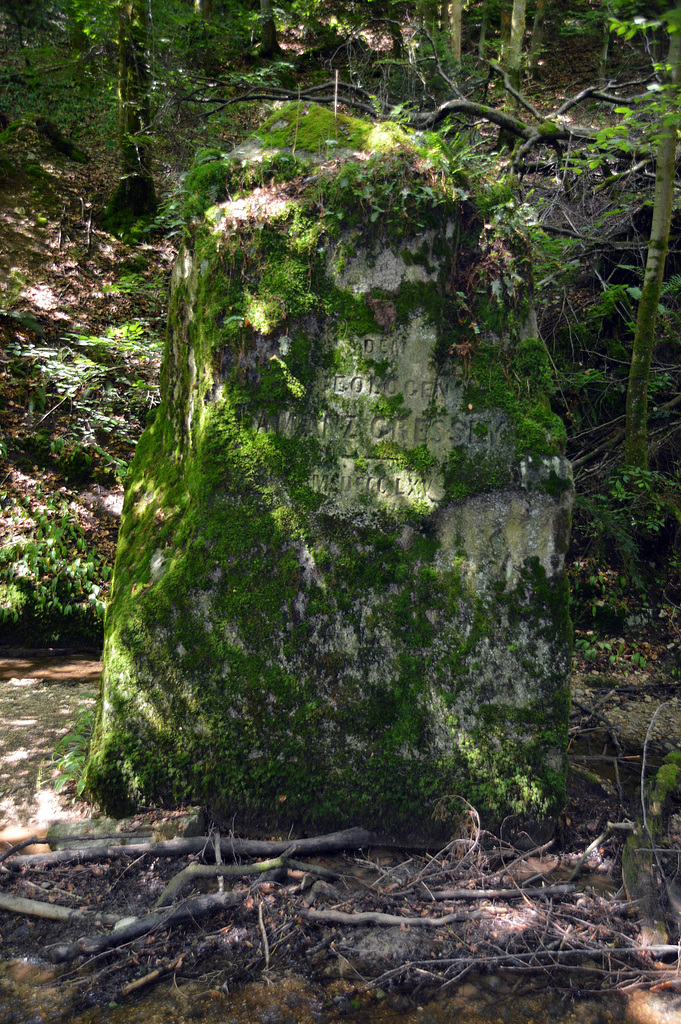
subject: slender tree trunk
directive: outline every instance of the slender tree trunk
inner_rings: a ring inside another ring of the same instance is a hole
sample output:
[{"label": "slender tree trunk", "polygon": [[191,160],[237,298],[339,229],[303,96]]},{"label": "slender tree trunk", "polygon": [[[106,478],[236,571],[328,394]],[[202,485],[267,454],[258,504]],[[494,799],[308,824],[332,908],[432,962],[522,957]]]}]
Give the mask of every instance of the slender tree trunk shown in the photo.
[{"label": "slender tree trunk", "polygon": [[418,12],[421,25],[434,37],[438,30],[438,21],[439,5],[436,0],[419,0]]},{"label": "slender tree trunk", "polygon": [[537,76],[540,55],[542,51],[542,45],[543,31],[547,10],[547,0],[537,0],[537,5],[533,25],[529,56],[529,63],[530,75],[534,80]]},{"label": "slender tree trunk", "polygon": [[[525,29],[525,18],[526,0],[514,0],[511,17],[511,28],[507,59],[507,70],[513,85],[519,90],[521,83],[521,55]],[[517,109],[517,101],[511,97],[507,97],[512,109]]]},{"label": "slender tree trunk", "polygon": [[503,62],[507,56],[511,33],[511,12],[504,2],[504,6],[500,10],[500,57]]},{"label": "slender tree trunk", "polygon": [[449,32],[450,48],[452,55],[455,60],[459,61],[461,57],[462,29],[462,0],[452,0],[449,10]]},{"label": "slender tree trunk", "polygon": [[272,0],[260,0],[262,35],[260,51],[261,55],[266,58],[271,58],[282,52],[277,39]]},{"label": "slender tree trunk", "polygon": [[609,20],[607,16],[603,23],[601,47],[599,56],[598,75],[599,79],[604,80],[605,78],[607,63],[609,55],[612,36],[609,24]]},{"label": "slender tree trunk", "polygon": [[[655,337],[655,327],[669,237],[674,193],[676,139],[678,124],[677,104],[681,79],[681,30],[671,34],[667,61],[671,68],[668,117],[662,119],[662,132],[657,147],[653,217],[642,294],[639,302],[629,375],[626,407],[625,463],[645,470],[648,466],[647,445],[648,383],[652,353]],[[677,11],[681,11],[681,3],[677,3]]]},{"label": "slender tree trunk", "polygon": [[118,128],[121,175],[118,187],[108,206],[106,220],[113,223],[117,216],[121,219],[133,220],[155,211],[157,205],[151,168],[152,164],[151,141],[147,133],[150,123],[149,81],[147,25],[147,0],[128,0],[118,6],[119,28],[119,74],[118,78],[119,122]]},{"label": "slender tree trunk", "polygon": [[[525,0],[513,0],[513,7],[508,20],[510,34],[506,43],[502,42],[502,63],[508,74],[512,86],[519,91],[521,83],[521,57],[525,28]],[[497,146],[500,150],[513,148],[517,140],[514,134],[505,129],[500,129]],[[504,110],[511,115],[515,115],[518,109],[518,100],[507,91],[504,104]],[[502,19],[502,34],[504,30],[504,23]]]},{"label": "slender tree trunk", "polygon": [[478,54],[481,59],[484,58],[487,32],[489,21],[489,16],[490,0],[484,0],[481,25],[478,46]]},{"label": "slender tree trunk", "polygon": [[204,21],[212,22],[213,18],[213,0],[194,0],[194,7],[195,13],[202,17]]}]

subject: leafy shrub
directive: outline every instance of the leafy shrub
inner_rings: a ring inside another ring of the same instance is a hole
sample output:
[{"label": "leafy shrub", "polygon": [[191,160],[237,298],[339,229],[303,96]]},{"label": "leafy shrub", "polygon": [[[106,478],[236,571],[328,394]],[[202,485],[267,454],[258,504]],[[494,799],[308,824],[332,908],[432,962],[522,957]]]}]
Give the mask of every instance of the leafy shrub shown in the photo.
[{"label": "leafy shrub", "polygon": [[[84,771],[94,725],[95,713],[95,704],[81,704],[75,712],[75,721],[71,730],[58,742],[53,755],[53,765],[58,772],[53,783],[53,788],[57,794],[70,784],[75,784],[75,800],[81,796],[85,785]],[[93,701],[95,695],[89,695]]]},{"label": "leafy shrub", "polygon": [[648,586],[655,570],[652,558],[663,555],[672,542],[681,520],[681,481],[674,475],[631,467],[619,467],[603,482],[597,492],[576,495],[573,519],[574,537],[584,556],[570,566],[569,571],[572,592],[573,618],[577,624],[586,620],[597,621],[603,629],[618,628],[631,611],[648,603]]},{"label": "leafy shrub", "polygon": [[29,530],[29,536],[18,540],[0,550],[0,621],[19,621],[20,614],[30,606],[34,613],[51,612],[66,616],[91,608],[99,616],[103,616],[105,605],[100,596],[101,588],[98,582],[109,580],[110,568],[99,556],[96,548],[89,548],[81,527],[73,518],[65,500],[49,499],[43,509],[32,517],[27,498],[24,508],[19,507],[15,520],[16,525]]}]

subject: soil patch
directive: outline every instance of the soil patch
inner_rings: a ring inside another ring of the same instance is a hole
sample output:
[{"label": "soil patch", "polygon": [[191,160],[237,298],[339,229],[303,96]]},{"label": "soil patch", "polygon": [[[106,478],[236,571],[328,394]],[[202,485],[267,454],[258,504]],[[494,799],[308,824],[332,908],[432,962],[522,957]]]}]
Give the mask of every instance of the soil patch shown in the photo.
[{"label": "soil patch", "polygon": [[57,772],[52,759],[56,745],[71,727],[78,708],[94,706],[102,663],[90,654],[75,654],[67,658],[14,656],[0,658],[0,838],[16,839],[20,834],[20,827],[28,830],[27,834],[42,834],[51,821],[79,820],[91,812],[87,805],[73,802],[73,790],[55,793],[53,782]]}]

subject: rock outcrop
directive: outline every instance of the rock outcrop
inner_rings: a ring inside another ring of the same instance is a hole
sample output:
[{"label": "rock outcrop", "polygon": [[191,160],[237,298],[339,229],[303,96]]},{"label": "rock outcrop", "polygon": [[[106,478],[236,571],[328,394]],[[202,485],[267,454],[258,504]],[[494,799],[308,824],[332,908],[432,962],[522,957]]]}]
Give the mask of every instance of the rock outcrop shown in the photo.
[{"label": "rock outcrop", "polygon": [[145,801],[209,803],[242,829],[326,829],[355,824],[408,841],[449,836],[469,800],[489,823],[510,814],[545,819],[564,801],[571,634],[563,563],[568,541],[572,485],[569,465],[561,455],[565,429],[550,408],[552,369],[534,322],[524,242],[504,216],[513,197],[504,184],[470,181],[428,142],[296,103],[273,116],[256,138],[227,158],[203,152],[187,182],[190,228],[174,269],[162,405],[139,445],[127,490],[106,633],[101,711],[87,773],[88,790],[110,810],[124,811]]}]

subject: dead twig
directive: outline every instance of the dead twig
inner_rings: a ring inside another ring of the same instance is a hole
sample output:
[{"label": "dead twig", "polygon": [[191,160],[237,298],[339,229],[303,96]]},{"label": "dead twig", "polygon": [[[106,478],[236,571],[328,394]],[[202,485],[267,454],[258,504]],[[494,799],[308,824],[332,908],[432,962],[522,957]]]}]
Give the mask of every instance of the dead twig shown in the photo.
[{"label": "dead twig", "polygon": [[143,976],[123,986],[119,991],[119,997],[124,998],[141,989],[148,987],[156,982],[172,971],[176,971],[182,966],[184,955],[184,953],[172,963],[158,968]]},{"label": "dead twig", "polygon": [[265,969],[269,968],[270,957],[269,944],[263,918],[263,903],[261,899],[258,904],[258,922],[262,941],[264,960],[265,958]]}]

